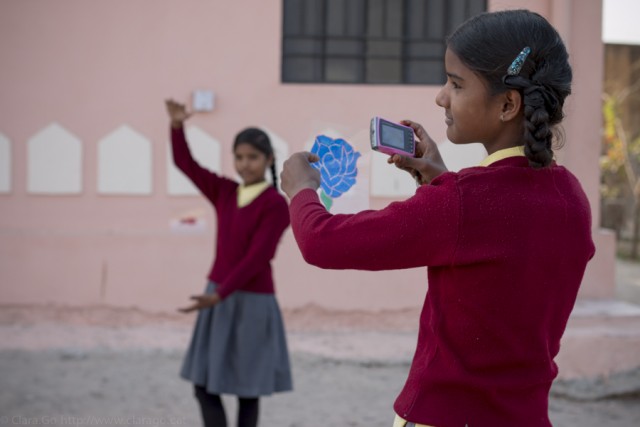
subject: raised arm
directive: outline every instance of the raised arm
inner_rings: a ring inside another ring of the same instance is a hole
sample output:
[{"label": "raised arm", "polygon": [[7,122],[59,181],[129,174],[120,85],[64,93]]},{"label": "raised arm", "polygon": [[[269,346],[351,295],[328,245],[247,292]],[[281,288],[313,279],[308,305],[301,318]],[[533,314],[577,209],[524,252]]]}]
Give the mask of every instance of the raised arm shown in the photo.
[{"label": "raised arm", "polygon": [[427,185],[420,186],[413,197],[405,201],[393,203],[379,211],[366,211],[351,215],[331,215],[320,202],[316,190],[320,184],[320,175],[309,163],[319,160],[308,152],[294,153],[285,163],[281,177],[282,187],[291,200],[289,208],[292,228],[299,247],[306,261],[321,268],[377,270],[409,268],[421,266],[447,265],[452,262],[458,238],[461,206],[456,174],[442,174]]},{"label": "raised arm", "polygon": [[212,172],[198,164],[192,156],[185,136],[183,124],[192,114],[186,110],[185,106],[172,100],[167,100],[166,105],[171,124],[171,141],[174,164],[179,168],[208,199],[215,203],[219,194],[221,189],[227,187],[231,190],[235,191],[236,184],[231,181]]},{"label": "raised arm", "polygon": [[393,203],[381,210],[375,211],[371,210],[349,215],[333,215],[326,211],[314,190],[305,188],[294,196],[290,205],[290,215],[293,232],[304,259],[309,263],[322,268],[334,269],[386,270],[451,264],[454,256],[458,237],[458,227],[460,212],[460,203],[454,179],[443,179],[446,175],[437,180],[443,185],[422,185],[413,197],[405,201]]}]

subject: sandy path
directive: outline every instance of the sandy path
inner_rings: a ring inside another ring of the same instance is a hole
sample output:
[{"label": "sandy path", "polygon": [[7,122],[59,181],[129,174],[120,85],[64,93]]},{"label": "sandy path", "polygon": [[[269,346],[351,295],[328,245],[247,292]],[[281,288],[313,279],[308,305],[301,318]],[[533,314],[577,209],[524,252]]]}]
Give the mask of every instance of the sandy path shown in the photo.
[{"label": "sandy path", "polygon": [[[198,410],[189,384],[180,379],[177,374],[190,332],[192,318],[104,308],[64,309],[58,308],[0,307],[0,370],[3,386],[0,390],[0,425],[141,425],[162,426],[171,425],[200,426]],[[328,313],[316,308],[285,313],[293,362],[295,391],[266,398],[262,401],[261,427],[326,427],[335,426],[390,427],[393,401],[406,376],[415,333],[412,328],[418,313]],[[640,425],[640,395],[598,401],[578,402],[555,396],[550,401],[550,415],[555,426],[565,427],[630,427]],[[226,402],[230,419],[234,419],[235,401],[229,397]],[[395,344],[403,349],[399,354],[389,351]]]}]

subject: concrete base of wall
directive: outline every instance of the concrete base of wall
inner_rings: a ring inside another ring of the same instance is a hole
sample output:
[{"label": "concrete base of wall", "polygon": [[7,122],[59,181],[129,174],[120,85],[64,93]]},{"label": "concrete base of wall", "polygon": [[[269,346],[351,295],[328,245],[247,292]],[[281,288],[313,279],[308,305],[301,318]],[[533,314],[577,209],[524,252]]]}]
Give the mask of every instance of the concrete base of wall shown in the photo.
[{"label": "concrete base of wall", "polygon": [[616,300],[579,300],[573,312],[563,338],[561,350],[556,360],[560,369],[559,377],[554,384],[552,392],[580,399],[597,399],[609,396],[640,392],[640,306]]}]

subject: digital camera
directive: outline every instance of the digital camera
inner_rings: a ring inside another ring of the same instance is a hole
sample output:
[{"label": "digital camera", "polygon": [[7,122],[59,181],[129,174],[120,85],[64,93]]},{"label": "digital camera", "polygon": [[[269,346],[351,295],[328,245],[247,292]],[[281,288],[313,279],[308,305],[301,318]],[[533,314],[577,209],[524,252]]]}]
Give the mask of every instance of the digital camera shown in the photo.
[{"label": "digital camera", "polygon": [[409,156],[413,157],[415,153],[415,145],[413,129],[410,127],[395,123],[378,117],[371,118],[370,133],[371,149],[390,155],[397,154]]}]

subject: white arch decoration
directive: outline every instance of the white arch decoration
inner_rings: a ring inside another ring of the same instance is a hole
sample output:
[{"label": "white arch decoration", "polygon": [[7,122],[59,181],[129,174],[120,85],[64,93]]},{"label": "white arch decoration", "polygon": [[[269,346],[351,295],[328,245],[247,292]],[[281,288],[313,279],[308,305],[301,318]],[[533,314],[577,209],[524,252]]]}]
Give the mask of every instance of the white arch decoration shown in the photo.
[{"label": "white arch decoration", "polygon": [[0,193],[9,193],[11,190],[11,176],[12,170],[11,147],[11,143],[9,139],[4,134],[0,133]]},{"label": "white arch decoration", "polygon": [[102,194],[123,195],[149,195],[152,191],[152,154],[150,141],[139,133],[127,126],[123,125],[103,138],[98,143],[98,192]]},{"label": "white arch decoration", "polygon": [[27,141],[28,150],[27,173],[27,192],[37,194],[79,194],[82,190],[82,142],[74,135],[57,123],[52,123],[36,134]]}]

